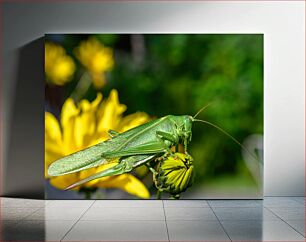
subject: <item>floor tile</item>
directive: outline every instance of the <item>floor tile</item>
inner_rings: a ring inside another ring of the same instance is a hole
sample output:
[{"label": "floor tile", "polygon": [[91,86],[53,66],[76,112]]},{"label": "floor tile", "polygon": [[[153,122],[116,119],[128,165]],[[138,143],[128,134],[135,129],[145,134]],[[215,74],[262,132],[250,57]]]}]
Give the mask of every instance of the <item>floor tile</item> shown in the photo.
[{"label": "floor tile", "polygon": [[45,207],[47,208],[42,208],[37,211],[24,219],[29,220],[78,220],[84,213],[87,209],[87,208],[78,207],[66,208],[51,207],[49,208]]},{"label": "floor tile", "polygon": [[304,206],[305,206],[305,197],[292,197],[293,199],[300,203]]},{"label": "floor tile", "polygon": [[257,207],[253,208],[224,208],[219,207],[217,208],[213,208],[213,210],[218,218],[221,220],[279,220],[279,218],[273,214],[273,213],[264,208]]},{"label": "floor tile", "polygon": [[114,220],[165,220],[163,208],[157,208],[153,207],[149,209],[141,207],[129,208],[116,207],[112,208],[95,208],[91,207],[84,215],[81,219],[82,220],[103,220],[107,221]]},{"label": "floor tile", "polygon": [[25,208],[21,208],[7,207],[3,207],[5,208],[1,208],[1,220],[19,220],[23,219],[36,211],[40,209],[41,208],[31,208],[33,207]]},{"label": "floor tile", "polygon": [[212,207],[239,207],[237,208],[246,207],[262,207],[263,205],[263,201],[261,200],[207,200],[208,204]]},{"label": "floor tile", "polygon": [[291,197],[265,197],[264,200],[264,206],[269,207],[303,207],[303,203],[298,202],[295,198]]},{"label": "floor tile", "polygon": [[204,200],[165,200],[163,201],[164,207],[204,207],[208,208],[209,207],[207,202]]},{"label": "floor tile", "polygon": [[170,241],[230,241],[228,237],[222,228],[218,221],[203,221],[197,220],[199,221],[167,221],[167,224]]},{"label": "floor tile", "polygon": [[0,222],[0,241],[8,241],[11,234],[13,234],[16,229],[17,224],[21,222],[22,221],[14,220],[3,220],[1,221]]},{"label": "floor tile", "polygon": [[161,200],[96,200],[92,207],[96,208],[113,207],[137,207],[157,207],[162,208],[163,205]]},{"label": "floor tile", "polygon": [[66,234],[75,222],[73,221],[58,221],[29,220],[25,220],[10,229],[10,233],[6,233],[5,238],[7,240],[12,240],[23,241],[27,240],[36,241],[60,241],[62,237]]},{"label": "floor tile", "polygon": [[30,199],[9,198],[8,198],[0,198],[1,202],[1,208],[4,207],[24,208],[31,207],[44,207],[46,203],[44,200]]},{"label": "floor tile", "polygon": [[22,220],[3,220],[1,221],[0,222],[0,230],[1,232],[5,230],[10,227],[14,226]]},{"label": "floor tile", "polygon": [[40,240],[59,241],[75,223],[77,223],[65,238],[65,240],[126,241],[168,241],[164,212],[165,210],[170,239],[174,241],[225,241],[229,240],[217,219],[216,214],[232,240],[296,241],[304,241],[305,231],[305,197],[267,197],[264,201],[256,200],[205,200],[103,200],[96,201],[92,200],[42,200],[1,198],[1,228],[2,240]]},{"label": "floor tile", "polygon": [[165,208],[165,212],[167,221],[174,220],[210,220],[217,221],[217,219],[213,212],[210,208],[184,208],[174,207],[176,208],[170,207],[169,208]]},{"label": "floor tile", "polygon": [[270,209],[270,210],[282,219],[285,220],[301,220],[305,219],[305,207],[293,207],[279,208],[273,207],[268,209]]},{"label": "floor tile", "polygon": [[62,241],[128,241],[168,241],[167,231],[166,228],[165,221],[79,221],[73,228],[65,237]]},{"label": "floor tile", "polygon": [[45,239],[45,226],[44,221],[39,221],[39,223],[30,223],[23,221],[22,221],[12,228],[11,226],[10,232],[5,234],[5,240],[20,241],[44,241]]},{"label": "floor tile", "polygon": [[96,201],[92,200],[49,200],[49,203],[47,205],[48,208],[55,207],[59,208],[60,207],[66,208],[77,207],[84,208],[88,208]]},{"label": "floor tile", "polygon": [[45,221],[45,235],[46,241],[60,241],[64,236],[71,228],[74,225],[75,221],[69,220],[62,221],[58,220],[54,221],[48,220],[50,221]]},{"label": "floor tile", "polygon": [[301,233],[301,234],[305,236],[305,220],[286,220],[285,222],[289,224],[291,226],[296,230]]},{"label": "floor tile", "polygon": [[222,224],[230,237],[234,241],[292,241],[304,241],[304,237],[297,232],[285,223],[282,221],[254,221],[248,220],[250,221],[221,221]]}]

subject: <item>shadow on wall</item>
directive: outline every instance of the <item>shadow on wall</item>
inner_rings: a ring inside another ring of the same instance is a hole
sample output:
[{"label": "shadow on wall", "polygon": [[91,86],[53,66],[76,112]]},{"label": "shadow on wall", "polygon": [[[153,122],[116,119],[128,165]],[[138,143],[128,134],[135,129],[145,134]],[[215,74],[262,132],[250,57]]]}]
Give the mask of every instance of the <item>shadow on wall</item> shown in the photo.
[{"label": "shadow on wall", "polygon": [[42,37],[20,48],[19,51],[19,56],[15,86],[15,97],[12,99],[14,103],[11,117],[10,118],[10,129],[8,133],[8,152],[6,164],[6,170],[3,171],[5,175],[4,188],[4,196],[11,197],[38,198],[44,198],[44,105],[44,38]]}]

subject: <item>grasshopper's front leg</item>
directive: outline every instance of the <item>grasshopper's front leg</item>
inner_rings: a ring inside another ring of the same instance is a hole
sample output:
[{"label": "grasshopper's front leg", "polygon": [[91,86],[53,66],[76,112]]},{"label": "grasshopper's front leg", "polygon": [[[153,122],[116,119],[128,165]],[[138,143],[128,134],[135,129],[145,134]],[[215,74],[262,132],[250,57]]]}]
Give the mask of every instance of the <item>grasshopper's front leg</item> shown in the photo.
[{"label": "grasshopper's front leg", "polygon": [[156,175],[157,173],[157,171],[151,166],[147,164],[145,164],[150,171],[151,171],[153,175]]},{"label": "grasshopper's front leg", "polygon": [[[171,151],[171,146],[174,145],[178,145],[179,139],[178,137],[166,132],[160,131],[156,131],[157,138],[161,140],[161,142],[165,143],[165,146],[168,147],[167,151],[163,156],[163,157],[167,157],[168,155],[173,153],[172,149]],[[170,143],[172,145],[169,145],[169,141]],[[167,144],[166,142],[167,140]]]},{"label": "grasshopper's front leg", "polygon": [[183,144],[184,142],[184,151],[186,155],[190,156],[190,155],[187,150],[189,149],[187,149],[188,147],[188,140],[186,139],[185,138]]}]

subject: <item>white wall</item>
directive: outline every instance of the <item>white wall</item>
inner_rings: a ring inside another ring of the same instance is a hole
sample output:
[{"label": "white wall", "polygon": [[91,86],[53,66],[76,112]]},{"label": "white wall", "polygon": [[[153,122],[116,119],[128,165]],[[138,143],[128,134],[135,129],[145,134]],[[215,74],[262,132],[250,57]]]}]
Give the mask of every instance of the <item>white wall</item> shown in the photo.
[{"label": "white wall", "polygon": [[[264,151],[264,195],[269,196],[297,196],[304,195],[305,177],[305,29],[305,5],[303,1],[296,2],[285,1],[245,2],[235,1],[175,2],[168,3],[159,1],[155,2],[93,2],[83,3],[78,1],[62,3],[3,3],[3,80],[4,116],[0,116],[4,122],[4,141],[3,172],[6,176],[4,183],[4,194],[13,194],[22,189],[31,189],[32,185],[43,181],[43,172],[27,171],[28,180],[17,179],[8,185],[6,181],[13,175],[16,169],[12,169],[9,176],[7,170],[10,162],[8,154],[10,131],[12,124],[12,109],[14,104],[16,88],[16,73],[18,61],[18,49],[23,46],[47,33],[94,33],[98,32],[119,33],[178,33],[264,33],[265,62],[264,66],[265,98],[264,114],[265,138]],[[40,119],[36,130],[31,121],[34,117],[27,115],[25,110],[25,119],[32,128],[37,137],[43,138],[39,131],[43,132],[43,124]],[[39,147],[33,147],[26,152],[35,153]],[[22,137],[29,141],[35,137]],[[36,162],[42,162],[40,158]],[[44,189],[40,186],[36,189]]]}]

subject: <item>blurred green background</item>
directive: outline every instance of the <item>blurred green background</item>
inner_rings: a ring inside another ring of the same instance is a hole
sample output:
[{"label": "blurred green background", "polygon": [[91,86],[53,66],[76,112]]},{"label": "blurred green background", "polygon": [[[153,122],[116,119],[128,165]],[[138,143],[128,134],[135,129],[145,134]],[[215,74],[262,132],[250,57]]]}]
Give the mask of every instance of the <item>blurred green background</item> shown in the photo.
[{"label": "blurred green background", "polygon": [[[106,72],[104,85],[100,88],[95,87],[92,83],[82,91],[80,98],[92,101],[96,96],[97,91],[101,91],[106,98],[112,88],[118,89],[120,102],[127,105],[126,114],[142,111],[156,118],[169,114],[178,115],[184,114],[193,115],[203,106],[213,101],[212,105],[200,114],[199,118],[204,119],[220,126],[251,150],[255,150],[261,161],[257,161],[244,154],[238,145],[217,130],[204,124],[196,123],[193,128],[193,138],[189,148],[189,153],[193,156],[196,174],[194,186],[182,194],[182,198],[260,198],[262,194],[262,171],[263,107],[263,34],[133,34],[100,34],[88,35],[84,34],[58,35],[46,35],[46,41],[60,44],[73,59],[77,68],[70,81],[61,86],[46,82],[46,110],[50,111],[58,116],[65,99],[70,96],[79,84],[80,79],[84,72],[84,67],[75,56],[74,48],[84,40],[94,37],[105,46],[110,47],[114,54],[114,64],[112,69]],[[148,178],[143,179],[152,192],[156,191]]]}]

